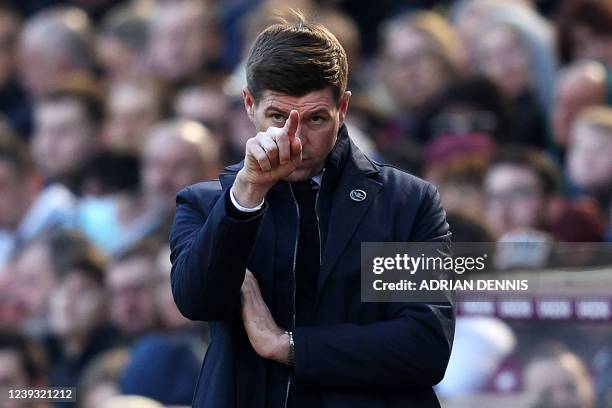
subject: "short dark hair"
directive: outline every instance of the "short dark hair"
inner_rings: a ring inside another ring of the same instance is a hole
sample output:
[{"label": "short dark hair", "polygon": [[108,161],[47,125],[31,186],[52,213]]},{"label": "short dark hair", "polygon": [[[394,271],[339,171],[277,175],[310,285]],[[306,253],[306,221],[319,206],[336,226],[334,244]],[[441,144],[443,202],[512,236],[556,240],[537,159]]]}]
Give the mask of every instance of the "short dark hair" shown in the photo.
[{"label": "short dark hair", "polygon": [[498,154],[492,162],[489,168],[500,165],[508,165],[526,168],[532,170],[540,180],[544,195],[552,195],[559,192],[561,189],[560,171],[557,165],[548,157],[534,149],[522,146],[507,146],[498,152]]},{"label": "short dark hair", "polygon": [[268,90],[294,96],[302,96],[310,92],[330,88],[335,99],[339,102],[347,87],[348,75],[348,66],[346,52],[333,34],[322,25],[307,22],[303,16],[295,13],[296,22],[284,20],[280,23],[272,25],[259,34],[250,50],[246,66],[248,89],[257,103],[263,92]]}]

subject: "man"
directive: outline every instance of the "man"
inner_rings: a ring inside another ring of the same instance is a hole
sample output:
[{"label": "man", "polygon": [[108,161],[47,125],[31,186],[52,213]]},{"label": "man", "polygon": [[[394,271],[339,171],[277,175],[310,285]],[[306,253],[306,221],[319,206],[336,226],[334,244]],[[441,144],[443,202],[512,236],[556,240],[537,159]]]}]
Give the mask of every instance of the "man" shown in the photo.
[{"label": "man", "polygon": [[156,2],[153,8],[150,23],[150,40],[148,44],[148,57],[150,61],[150,69],[152,74],[171,82],[178,82],[182,80],[187,80],[198,74],[203,69],[207,71],[216,71],[219,66],[219,60],[223,44],[220,31],[218,27],[218,16],[214,8],[201,1],[193,0],[183,0],[168,2]]},{"label": "man", "polygon": [[220,149],[216,141],[206,127],[196,122],[185,120],[177,119],[160,123],[149,132],[143,149],[141,173],[143,192],[149,206],[160,209],[164,212],[171,213],[174,209],[176,193],[187,186],[194,183],[198,180],[214,177],[222,166],[220,160]]},{"label": "man", "polygon": [[28,94],[36,99],[51,91],[68,76],[72,76],[76,73],[89,73],[95,64],[91,47],[92,39],[92,25],[86,13],[78,7],[57,6],[45,9],[39,12],[27,21],[18,39],[18,63],[20,79]]},{"label": "man", "polygon": [[501,151],[491,164],[484,177],[484,199],[485,203],[484,214],[490,228],[497,238],[516,230],[545,230],[551,220],[558,215],[557,210],[559,203],[560,182],[558,178],[558,170],[552,161],[537,151],[526,148],[511,148]]},{"label": "man", "polygon": [[193,403],[197,407],[373,407],[440,406],[431,387],[442,379],[450,352],[454,322],[451,306],[410,303],[362,303],[360,299],[360,246],[362,241],[447,241],[450,235],[435,187],[398,170],[373,163],[357,149],[348,136],[344,121],[351,93],[346,90],[348,68],[344,49],[326,28],[300,20],[296,24],[282,23],[269,27],[257,37],[247,61],[247,86],[242,93],[247,113],[259,133],[247,142],[244,162],[228,167],[219,180],[196,184],[180,192],[171,236],[172,288],[177,307],[189,319],[209,321],[212,337]]},{"label": "man", "polygon": [[37,168],[46,182],[50,183],[55,182],[61,183],[71,188],[75,188],[81,166],[97,149],[100,143],[98,129],[101,124],[103,115],[103,107],[99,96],[95,87],[90,86],[89,81],[77,82],[70,86],[59,88],[48,93],[38,99],[34,106],[35,129],[31,144],[31,151]]},{"label": "man", "polygon": [[134,338],[160,328],[160,320],[156,300],[155,283],[158,273],[154,251],[145,246],[137,247],[121,256],[107,271],[107,288],[111,299],[109,311],[112,320],[125,336]]}]

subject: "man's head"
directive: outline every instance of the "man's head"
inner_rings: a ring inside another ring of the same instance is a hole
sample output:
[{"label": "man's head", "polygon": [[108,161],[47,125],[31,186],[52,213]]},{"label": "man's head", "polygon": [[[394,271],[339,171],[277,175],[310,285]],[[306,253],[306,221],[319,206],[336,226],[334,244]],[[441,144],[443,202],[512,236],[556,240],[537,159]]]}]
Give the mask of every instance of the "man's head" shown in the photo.
[{"label": "man's head", "polygon": [[21,34],[19,41],[19,59],[20,75],[26,89],[32,94],[38,96],[50,91],[64,75],[77,71],[86,71],[91,69],[93,65],[93,58],[91,48],[91,23],[86,13],[79,8],[59,6],[43,10],[28,20]]},{"label": "man's head", "polygon": [[75,266],[84,264],[84,260],[92,264],[100,264],[102,261],[99,254],[81,234],[75,232],[59,230],[46,233],[38,237],[28,244],[17,256],[14,267],[14,284],[13,291],[20,304],[24,307],[27,318],[35,319],[46,318],[49,301],[56,286],[68,270],[75,269]]},{"label": "man's head", "polygon": [[521,149],[513,149],[502,151],[498,158],[490,165],[484,180],[485,200],[485,212],[489,225],[496,234],[500,235],[519,228],[541,228],[545,222],[545,216],[551,199],[559,190],[558,172],[553,163],[536,151]]},{"label": "man's head", "polygon": [[149,55],[154,73],[162,78],[173,81],[189,78],[213,62],[218,58],[221,48],[221,36],[217,25],[215,9],[205,2],[194,0],[182,0],[169,2],[159,2],[154,6],[150,24],[151,34],[151,40],[149,44]]},{"label": "man's head", "polygon": [[45,179],[50,180],[62,180],[71,176],[81,163],[92,153],[97,143],[98,129],[102,116],[102,110],[100,98],[95,91],[84,89],[59,89],[43,96],[34,106],[35,130],[31,146],[35,163]]},{"label": "man's head", "polygon": [[111,298],[111,304],[110,313],[112,321],[127,335],[138,335],[157,328],[159,321],[156,300],[155,286],[159,275],[155,258],[156,254],[153,249],[145,246],[139,246],[122,255],[108,270],[107,283]]},{"label": "man's head", "polygon": [[143,153],[142,183],[145,194],[150,203],[160,204],[168,210],[174,208],[176,194],[183,188],[189,185],[206,179],[215,178],[220,170],[220,150],[218,144],[204,126],[196,122],[180,120],[174,120],[159,124],[149,134]]},{"label": "man's head", "polygon": [[612,153],[612,108],[601,106],[587,108],[577,118],[572,130],[568,149],[567,164],[570,179],[581,188],[605,199],[609,198],[612,194]]},{"label": "man's head", "polygon": [[104,266],[99,255],[94,250],[81,254],[81,258],[63,270],[59,271],[58,282],[50,298],[49,313],[49,319],[50,331],[55,335],[66,340],[75,338],[80,340],[89,336],[91,332],[106,321],[106,313],[107,299],[104,282]]},{"label": "man's head", "polygon": [[259,35],[252,46],[247,62],[247,85],[243,93],[244,101],[248,116],[258,132],[262,132],[271,127],[283,127],[292,110],[297,110],[299,114],[299,123],[296,135],[302,142],[302,163],[289,177],[290,182],[315,176],[323,168],[326,157],[334,146],[339,128],[344,122],[350,96],[347,90],[348,68],[346,53],[336,38],[323,26],[306,22],[300,15],[298,21],[294,23],[284,22],[270,26]]},{"label": "man's head", "polygon": [[166,110],[164,94],[162,86],[157,82],[145,79],[115,81],[111,86],[107,95],[106,106],[107,116],[104,124],[103,137],[105,145],[122,150],[132,150],[140,153],[145,142],[147,134],[154,125],[165,116]]},{"label": "man's head", "polygon": [[382,64],[381,68],[382,80],[396,111],[403,113],[407,110],[419,110],[454,77],[459,65],[460,45],[458,38],[454,30],[443,17],[433,12],[417,12],[402,15],[389,21],[382,30]]}]

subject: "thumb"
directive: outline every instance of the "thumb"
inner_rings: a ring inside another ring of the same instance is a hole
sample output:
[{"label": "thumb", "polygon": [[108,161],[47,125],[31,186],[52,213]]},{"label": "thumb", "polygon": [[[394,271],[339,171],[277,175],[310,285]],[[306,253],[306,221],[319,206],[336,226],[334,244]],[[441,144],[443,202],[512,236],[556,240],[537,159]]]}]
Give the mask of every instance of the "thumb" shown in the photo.
[{"label": "thumb", "polygon": [[295,137],[299,124],[300,117],[299,116],[299,112],[296,110],[292,110],[288,118],[285,123],[284,128],[288,135],[290,140],[291,140]]}]

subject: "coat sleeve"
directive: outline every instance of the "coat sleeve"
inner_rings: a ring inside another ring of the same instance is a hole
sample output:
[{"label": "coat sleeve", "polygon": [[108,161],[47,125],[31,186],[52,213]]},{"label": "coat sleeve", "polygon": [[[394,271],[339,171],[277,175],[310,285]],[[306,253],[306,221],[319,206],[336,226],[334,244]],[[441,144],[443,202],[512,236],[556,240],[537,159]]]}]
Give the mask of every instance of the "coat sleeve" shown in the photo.
[{"label": "coat sleeve", "polygon": [[[299,327],[294,330],[295,353],[295,380],[301,384],[318,387],[355,387],[374,390],[387,389],[406,389],[417,386],[433,386],[443,378],[450,355],[454,330],[454,307],[450,301],[446,303],[427,304],[423,303],[387,303],[388,320],[366,325],[342,324],[326,327]],[[428,241],[449,242],[450,234],[437,190],[430,185],[417,213],[417,224],[413,230],[413,241]]]},{"label": "coat sleeve", "polygon": [[240,291],[248,261],[266,207],[251,217],[243,219],[237,219],[230,214],[229,189],[219,192],[212,188],[204,189],[200,188],[197,194],[192,186],[177,194],[177,206],[170,237],[171,259],[171,283],[174,300],[183,316],[193,320],[225,320],[239,317]]}]

